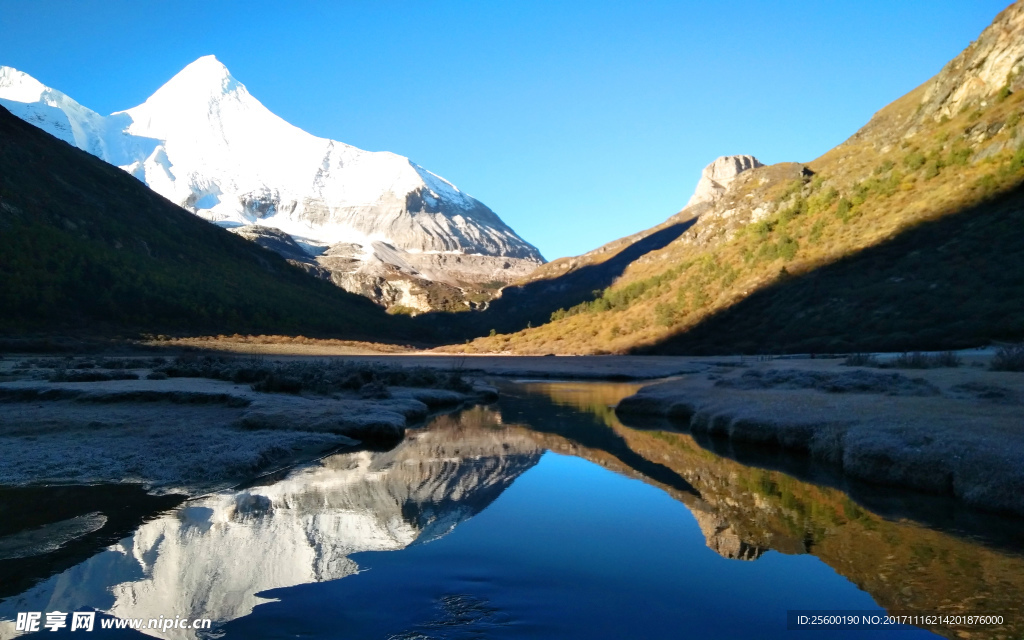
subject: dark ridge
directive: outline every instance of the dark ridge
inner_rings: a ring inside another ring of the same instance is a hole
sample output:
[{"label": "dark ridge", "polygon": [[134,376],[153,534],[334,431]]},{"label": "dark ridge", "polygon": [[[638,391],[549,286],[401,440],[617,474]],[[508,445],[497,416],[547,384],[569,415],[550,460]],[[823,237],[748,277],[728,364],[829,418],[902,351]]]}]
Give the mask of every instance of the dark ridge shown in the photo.
[{"label": "dark ridge", "polygon": [[270,333],[379,340],[404,334],[405,320],[388,316],[371,302],[304,273],[275,254],[203,220],[164,199],[125,172],[55,138],[0,108],[0,303],[0,333],[17,334],[46,331],[76,335],[121,335],[141,332],[230,333]]},{"label": "dark ridge", "polygon": [[525,329],[528,325],[537,326],[549,322],[552,313],[559,309],[566,309],[594,298],[594,292],[605,289],[621,276],[628,266],[646,254],[663,248],[678,238],[697,221],[696,217],[667,226],[638,240],[604,262],[582,266],[563,275],[503,289],[501,297],[492,301],[484,311],[458,314],[446,313],[429,313],[417,318],[419,325],[428,327],[443,340],[456,341],[486,335],[492,329],[499,333],[510,333]]}]

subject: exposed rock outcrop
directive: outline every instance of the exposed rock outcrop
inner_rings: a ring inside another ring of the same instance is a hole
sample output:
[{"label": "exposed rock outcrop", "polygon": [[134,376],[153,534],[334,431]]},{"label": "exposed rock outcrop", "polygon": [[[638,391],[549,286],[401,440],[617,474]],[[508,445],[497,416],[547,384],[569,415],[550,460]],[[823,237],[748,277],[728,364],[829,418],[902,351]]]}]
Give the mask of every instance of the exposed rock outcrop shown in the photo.
[{"label": "exposed rock outcrop", "polygon": [[942,71],[927,83],[921,102],[920,116],[940,120],[943,116],[952,117],[962,109],[972,105],[978,106],[992,98],[1005,87],[1007,91],[1024,90],[1024,40],[1019,36],[1024,30],[1024,3],[1016,2],[999,14],[990,26],[983,31],[977,40],[944,67]]},{"label": "exposed rock outcrop", "polygon": [[704,202],[714,202],[721,198],[737,175],[747,170],[763,166],[765,166],[752,155],[721,156],[705,167],[694,193],[686,205],[691,206]]},{"label": "exposed rock outcrop", "polygon": [[456,311],[477,307],[477,299],[488,298],[501,287],[527,275],[537,268],[539,263],[530,259],[457,253],[409,252],[384,242],[373,242],[366,245],[353,243],[336,243],[312,258],[319,267],[325,269],[334,283],[351,292],[363,295],[386,307],[400,306],[419,311],[441,310]]},{"label": "exposed rock outcrop", "polygon": [[709,512],[694,508],[691,511],[706,539],[707,546],[725,558],[750,561],[758,559],[767,550],[751,544],[743,540],[727,519],[720,514]]}]

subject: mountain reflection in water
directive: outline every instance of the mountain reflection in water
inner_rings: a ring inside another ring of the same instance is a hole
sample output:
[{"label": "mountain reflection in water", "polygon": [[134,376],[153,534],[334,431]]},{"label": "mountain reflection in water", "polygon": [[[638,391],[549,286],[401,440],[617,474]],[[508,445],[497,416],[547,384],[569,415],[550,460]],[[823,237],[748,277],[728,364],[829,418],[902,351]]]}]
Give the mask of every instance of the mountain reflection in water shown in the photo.
[{"label": "mountain reflection in water", "polygon": [[[0,602],[0,638],[13,637],[16,612],[94,609],[119,618],[212,618],[217,632],[240,636],[294,634],[292,629],[257,625],[303,593],[313,603],[309,585],[346,578],[332,598],[394,575],[389,587],[400,600],[404,571],[409,582],[427,580],[417,568],[403,568],[401,557],[420,562],[410,547],[441,539],[497,501],[522,476],[529,476],[547,451],[581,458],[659,489],[690,511],[707,546],[724,559],[768,562],[767,551],[815,556],[887,610],[1015,614],[1024,593],[1024,560],[1012,542],[994,546],[907,520],[876,515],[837,488],[804,482],[782,472],[751,467],[713,453],[685,434],[666,428],[635,429],[621,425],[611,407],[638,385],[601,383],[507,383],[498,404],[437,417],[389,451],[341,453],[241,489],[198,498],[145,523],[115,545],[13,597]],[[516,637],[530,627],[528,604],[518,617],[469,594],[446,593],[439,587],[437,621],[423,620],[423,612],[410,613],[404,632],[365,636],[313,625],[311,635],[346,637],[463,637],[452,629],[495,637]],[[1005,629],[978,631],[975,637],[1020,637],[1020,622],[1011,618]],[[400,618],[401,601],[381,604],[381,616]],[[368,558],[377,558],[364,582],[351,582]],[[173,630],[159,637],[193,638],[193,631]],[[352,555],[405,549],[403,555]],[[935,628],[938,634],[957,638],[955,630]],[[534,634],[553,636],[538,621]],[[645,567],[635,567],[636,579],[643,580]],[[538,513],[549,507],[536,498]],[[1012,530],[1020,522],[1005,521]]]}]

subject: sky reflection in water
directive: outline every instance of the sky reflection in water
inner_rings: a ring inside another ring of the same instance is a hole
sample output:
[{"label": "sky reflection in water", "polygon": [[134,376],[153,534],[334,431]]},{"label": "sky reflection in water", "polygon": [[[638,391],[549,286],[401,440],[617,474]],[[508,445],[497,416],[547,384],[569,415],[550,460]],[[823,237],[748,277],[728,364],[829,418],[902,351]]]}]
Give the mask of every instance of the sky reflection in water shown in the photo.
[{"label": "sky reflection in water", "polygon": [[[0,603],[0,618],[12,619],[17,611],[92,608],[120,617],[174,616],[215,618],[216,634],[232,638],[294,637],[357,638],[456,638],[791,637],[785,626],[787,609],[932,609],[982,600],[987,612],[1008,612],[999,602],[1019,602],[1024,573],[1021,556],[907,522],[888,521],[858,507],[844,493],[714,456],[683,434],[623,427],[608,407],[632,389],[630,385],[547,383],[508,387],[499,408],[473,408],[452,416],[441,416],[389,452],[342,453],[262,484],[197,500],[143,525],[120,543]],[[802,632],[807,638],[932,637],[926,630]],[[11,637],[12,625],[0,621],[0,638]],[[95,632],[94,637],[139,635]],[[159,637],[192,637],[184,632]]]},{"label": "sky reflection in water", "polygon": [[[701,531],[687,509],[660,490],[613,473],[587,461],[549,452],[485,511],[441,539],[394,554],[360,554],[353,557],[364,572],[343,581],[271,591],[262,595],[281,599],[226,627],[229,636],[246,637],[274,628],[317,637],[354,638],[468,638],[789,637],[785,624],[786,609],[877,609],[872,599],[815,558],[767,553],[755,563],[724,559],[706,546]],[[465,616],[462,625],[443,625],[453,618],[440,599],[457,594],[496,610],[493,615]],[[879,637],[886,635],[836,631],[831,637]],[[897,638],[927,637],[928,632],[902,632]]]}]

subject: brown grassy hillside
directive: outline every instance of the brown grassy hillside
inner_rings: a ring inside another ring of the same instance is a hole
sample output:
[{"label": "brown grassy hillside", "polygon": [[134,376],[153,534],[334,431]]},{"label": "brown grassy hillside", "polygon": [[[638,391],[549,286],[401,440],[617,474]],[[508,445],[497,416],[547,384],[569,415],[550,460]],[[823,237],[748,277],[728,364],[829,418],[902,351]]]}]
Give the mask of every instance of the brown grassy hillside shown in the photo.
[{"label": "brown grassy hillside", "polygon": [[1024,112],[1024,1],[1002,12],[977,40],[931,80],[878,112],[869,123],[844,143],[805,165],[788,162],[740,173],[726,195],[674,242],[633,262],[618,280],[591,300],[553,313],[545,326],[477,340],[461,348],[471,351],[505,351],[523,353],[831,351],[946,348],[1024,336]]}]

